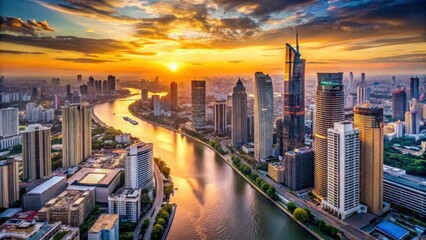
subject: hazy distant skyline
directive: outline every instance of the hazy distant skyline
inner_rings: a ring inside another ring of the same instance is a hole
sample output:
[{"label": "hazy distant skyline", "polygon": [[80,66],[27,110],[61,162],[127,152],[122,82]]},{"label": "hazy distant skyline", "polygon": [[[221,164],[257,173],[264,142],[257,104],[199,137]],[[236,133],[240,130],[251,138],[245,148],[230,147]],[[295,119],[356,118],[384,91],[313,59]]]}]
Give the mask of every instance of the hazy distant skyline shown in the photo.
[{"label": "hazy distant skyline", "polygon": [[0,4],[0,74],[8,76],[19,75],[55,76],[80,74],[87,75],[105,75],[110,73],[128,76],[158,75],[167,77],[231,75],[252,75],[256,70],[275,75],[282,75],[284,71],[285,42],[295,43],[295,27],[299,28],[301,56],[307,60],[306,71],[308,76],[314,76],[316,72],[338,71],[359,73],[364,71],[368,75],[420,75],[426,73],[426,30],[424,26],[426,2],[422,0],[412,1],[382,1],[368,0],[364,1],[264,0],[181,0],[177,1],[101,0],[3,0]]}]

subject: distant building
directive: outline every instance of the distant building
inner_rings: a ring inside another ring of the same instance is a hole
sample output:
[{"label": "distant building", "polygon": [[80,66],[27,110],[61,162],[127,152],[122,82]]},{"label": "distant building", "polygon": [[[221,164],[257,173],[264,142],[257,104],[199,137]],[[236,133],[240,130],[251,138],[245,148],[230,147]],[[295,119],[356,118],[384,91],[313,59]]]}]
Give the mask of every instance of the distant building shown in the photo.
[{"label": "distant building", "polygon": [[405,133],[408,134],[419,134],[420,132],[419,130],[420,126],[420,122],[418,116],[418,112],[416,111],[406,111],[405,116]]},{"label": "distant building", "polygon": [[295,191],[312,187],[314,186],[313,178],[314,174],[314,153],[311,149],[307,147],[296,149],[289,151],[285,153],[285,169],[284,182],[286,186]]},{"label": "distant building", "polygon": [[71,85],[69,84],[67,84],[66,87],[66,97],[67,101],[71,101],[72,93],[71,89]]},{"label": "distant building", "polygon": [[281,163],[277,162],[278,163],[269,163],[268,166],[268,175],[276,182],[280,183],[284,183],[284,173],[285,169],[283,165]]},{"label": "distant building", "polygon": [[399,121],[397,120],[404,121],[405,121],[405,113],[407,109],[407,99],[405,90],[401,89],[397,89],[392,92],[392,117],[394,121]]},{"label": "distant building", "polygon": [[131,135],[129,134],[119,134],[121,135],[116,135],[115,137],[115,141],[119,143],[130,143],[132,142]]},{"label": "distant building", "polygon": [[206,111],[205,107],[206,103],[206,81],[202,80],[192,80],[191,84],[192,106],[192,128],[196,130],[198,130],[204,128],[206,124]]},{"label": "distant building", "polygon": [[247,119],[247,136],[248,142],[253,142],[254,140],[254,117],[253,113],[249,113],[251,114],[248,114]]},{"label": "distant building", "polygon": [[143,88],[142,90],[141,88],[141,101],[143,102],[147,102],[148,100],[148,90],[147,88]]},{"label": "distant building", "polygon": [[102,90],[103,94],[107,95],[108,94],[110,93],[109,84],[108,86],[108,81],[106,80],[105,79],[102,83]]},{"label": "distant building", "polygon": [[151,97],[153,108],[153,112],[154,116],[160,116],[161,114],[161,106],[160,95],[152,95]]},{"label": "distant building", "polygon": [[4,87],[5,83],[4,85],[5,80],[4,82],[4,76],[0,76],[0,92],[4,92]]},{"label": "distant building", "polygon": [[233,89],[232,98],[232,112],[231,110],[232,115],[231,119],[232,123],[232,145],[238,147],[242,146],[248,142],[248,130],[247,132],[248,126],[247,119],[248,115],[247,110],[247,94],[244,86],[240,78]]},{"label": "distant building", "polygon": [[254,159],[258,161],[263,161],[267,158],[271,156],[273,152],[273,132],[274,110],[273,85],[271,77],[260,72],[255,72],[254,93],[254,144],[255,146]]},{"label": "distant building", "polygon": [[115,240],[119,239],[119,218],[118,214],[101,214],[94,224],[92,226],[88,232],[88,240]]},{"label": "distant building", "polygon": [[324,209],[336,215],[341,219],[346,219],[356,212],[360,210],[359,188],[360,162],[359,160],[360,156],[359,148],[360,150],[359,130],[353,128],[352,122],[341,122],[337,123],[334,123],[334,128],[330,128],[328,131],[328,159],[327,168],[328,172],[327,179],[327,198],[322,201]]},{"label": "distant building", "polygon": [[215,133],[226,133],[227,131],[227,110],[226,101],[224,100],[220,101],[216,101],[213,103],[214,113],[214,127]]},{"label": "distant building", "polygon": [[110,74],[107,78],[108,84],[108,89],[107,94],[115,94],[116,92],[116,80],[115,76],[111,75]]},{"label": "distant building", "polygon": [[51,81],[52,85],[55,86],[59,86],[60,84],[60,78],[57,78],[53,77]]},{"label": "distant building", "polygon": [[82,75],[77,75],[77,81],[80,82],[82,81]]},{"label": "distant building", "polygon": [[13,147],[17,145],[21,144],[22,139],[20,135],[19,134],[19,123],[18,108],[2,108],[4,109],[0,109],[0,149],[3,149]]},{"label": "distant building", "polygon": [[[30,221],[30,222],[23,220],[11,219],[0,226],[0,239],[23,239],[38,240],[53,239],[54,236],[61,231],[62,224],[59,222],[51,222],[53,223]],[[76,233],[78,237],[70,238],[60,238],[66,240],[75,240],[79,239],[79,234],[77,230],[77,233],[73,232],[75,235]]]},{"label": "distant building", "polygon": [[127,151],[125,159],[125,184],[126,188],[134,188],[147,189],[151,193],[154,187],[154,172],[153,149],[153,143],[139,143],[130,146],[126,149]]},{"label": "distant building", "polygon": [[170,85],[170,102],[172,112],[177,110],[178,102],[178,87],[176,82],[172,82]]},{"label": "distant building", "polygon": [[141,189],[121,188],[117,193],[112,195],[108,197],[108,210],[110,214],[119,214],[121,221],[126,221],[136,223],[141,215]]},{"label": "distant building", "polygon": [[410,80],[410,98],[420,99],[419,98],[420,93],[419,88],[419,78],[417,77],[411,77]]},{"label": "distant building", "polygon": [[276,140],[275,138],[276,145],[278,149],[278,155],[282,157],[284,157],[284,151],[283,153],[284,148],[284,144],[283,131],[284,131],[283,126],[283,120],[284,119],[280,118],[276,120],[275,125],[275,134]]},{"label": "distant building", "polygon": [[66,177],[60,176],[54,176],[45,182],[41,184],[27,193],[23,195],[23,205],[25,211],[33,210],[37,211],[41,209],[49,200],[57,196],[67,188],[67,182]]},{"label": "distant building", "polygon": [[19,165],[18,161],[12,160],[7,160],[3,161],[0,161],[0,208],[8,208],[14,203],[20,199],[19,190]]},{"label": "distant building", "polygon": [[357,105],[361,105],[368,101],[370,101],[370,89],[365,85],[359,85],[357,89]]}]

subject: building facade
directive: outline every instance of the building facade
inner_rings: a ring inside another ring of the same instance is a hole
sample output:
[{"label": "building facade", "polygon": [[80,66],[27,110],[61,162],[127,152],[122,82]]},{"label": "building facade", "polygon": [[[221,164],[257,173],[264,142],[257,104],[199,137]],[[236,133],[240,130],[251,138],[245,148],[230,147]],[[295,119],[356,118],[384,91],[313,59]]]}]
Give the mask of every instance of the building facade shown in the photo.
[{"label": "building facade", "polygon": [[6,160],[0,162],[0,208],[8,208],[14,203],[20,199],[19,192],[19,165],[18,161],[12,160]]},{"label": "building facade", "polygon": [[118,214],[121,221],[126,221],[136,223],[141,215],[141,190],[139,189],[126,188],[122,188],[115,194],[110,195],[108,198],[108,208],[109,214]]},{"label": "building facade", "polygon": [[206,124],[206,81],[202,80],[192,80],[191,83],[192,106],[192,128],[196,130],[198,130],[204,128]]},{"label": "building facade", "polygon": [[419,78],[417,77],[411,77],[410,80],[410,98],[420,99],[419,98],[420,94],[419,87]]},{"label": "building facade", "polygon": [[227,125],[228,127],[227,120],[227,108],[226,101],[224,100],[220,101],[216,101],[213,103],[214,115],[214,127],[215,133],[219,133],[222,134],[227,132]]},{"label": "building facade", "polygon": [[406,93],[404,89],[397,89],[392,92],[392,117],[394,121],[399,121],[397,120],[404,121],[405,121],[405,113],[407,109],[407,100]]},{"label": "building facade", "polygon": [[21,144],[22,139],[19,135],[19,123],[18,108],[2,108],[4,109],[0,109],[0,149],[3,149],[13,147],[17,145]]},{"label": "building facade", "polygon": [[46,178],[50,177],[51,173],[51,131],[50,127],[39,125],[41,124],[34,124],[28,126],[24,132],[22,132],[22,140],[23,176],[24,181],[29,181]]},{"label": "building facade", "polygon": [[125,184],[126,188],[133,188],[146,189],[150,192],[152,192],[154,185],[154,172],[153,149],[153,143],[139,143],[130,146],[125,150],[127,151],[125,159]]},{"label": "building facade", "polygon": [[314,186],[313,175],[314,177],[314,153],[311,149],[307,147],[303,147],[289,151],[285,153],[285,169],[284,182],[286,186],[295,191],[312,187]]},{"label": "building facade", "polygon": [[88,233],[88,240],[115,240],[119,239],[119,218],[118,214],[101,214],[99,217],[89,230]]},{"label": "building facade", "polygon": [[232,98],[232,115],[231,119],[232,123],[232,146],[240,147],[248,142],[248,133],[247,129],[248,129],[247,119],[248,115],[247,110],[247,95],[246,90],[240,78],[233,89]]},{"label": "building facade", "polygon": [[419,130],[420,126],[420,122],[417,111],[406,111],[405,114],[405,133],[408,134],[419,134],[420,132]]},{"label": "building facade", "polygon": [[170,85],[170,103],[171,109],[172,111],[176,111],[178,106],[178,87],[176,82],[172,82]]},{"label": "building facade", "polygon": [[154,116],[160,116],[161,114],[161,106],[160,95],[152,95],[151,97],[153,109],[153,112]]},{"label": "building facade", "polygon": [[282,164],[278,162],[279,163],[272,163],[268,164],[268,175],[276,182],[280,183],[284,183],[284,173],[285,169],[283,165]]},{"label": "building facade", "polygon": [[60,176],[54,176],[45,182],[41,184],[27,193],[23,195],[23,206],[25,211],[33,210],[36,211],[40,210],[48,201],[57,196],[67,188],[67,182],[66,177]]}]

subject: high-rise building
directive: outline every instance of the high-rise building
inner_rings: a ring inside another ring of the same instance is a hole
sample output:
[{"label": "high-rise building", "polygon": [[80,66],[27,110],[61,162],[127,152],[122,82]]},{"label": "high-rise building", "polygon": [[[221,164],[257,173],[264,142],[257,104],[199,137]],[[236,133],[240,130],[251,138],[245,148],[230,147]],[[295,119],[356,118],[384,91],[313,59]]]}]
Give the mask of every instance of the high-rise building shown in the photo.
[{"label": "high-rise building", "polygon": [[102,81],[100,80],[96,80],[95,83],[95,90],[96,94],[98,94],[102,93]]},{"label": "high-rise building", "polygon": [[110,74],[107,78],[108,84],[108,89],[107,94],[115,94],[116,92],[116,80],[115,76],[111,75]]},{"label": "high-rise building", "polygon": [[353,128],[352,122],[339,122],[334,124],[334,128],[330,128],[328,131],[328,157],[327,168],[328,172],[327,179],[327,197],[322,202],[325,209],[335,214],[342,219],[346,219],[356,212],[360,209],[359,189],[360,161],[360,147],[359,130]]},{"label": "high-rise building", "polygon": [[405,116],[405,133],[408,134],[419,134],[420,130],[419,132],[420,123],[417,111],[406,111]]},{"label": "high-rise building", "polygon": [[161,106],[160,95],[152,95],[151,97],[153,108],[154,117],[155,116],[160,116],[161,114]]},{"label": "high-rise building", "polygon": [[284,153],[293,149],[303,147],[305,140],[305,60],[300,58],[301,56],[299,49],[298,41],[296,38],[296,50],[290,44],[286,43],[285,69],[284,86],[284,96],[283,119],[283,139]]},{"label": "high-rise building", "polygon": [[399,121],[397,120],[404,121],[405,121],[405,114],[407,106],[407,100],[406,93],[404,89],[397,89],[392,92],[392,116],[394,121]]},{"label": "high-rise building", "polygon": [[0,76],[0,92],[4,92],[4,76]]},{"label": "high-rise building", "polygon": [[206,81],[202,80],[192,80],[191,84],[192,104],[192,128],[196,130],[200,129],[205,127],[206,123],[206,107],[205,109],[206,101]]},{"label": "high-rise building", "polygon": [[314,125],[314,138],[315,140],[314,145],[315,159],[314,188],[314,193],[320,197],[326,197],[327,195],[327,136],[327,132],[329,128],[333,128],[335,122],[339,122],[345,120],[344,101],[344,94],[342,81],[343,73],[318,73],[318,81],[316,93],[316,111]]},{"label": "high-rise building", "polygon": [[125,184],[126,188],[132,188],[147,189],[151,193],[154,187],[154,172],[153,149],[153,143],[139,143],[130,146],[126,149],[127,151],[125,159]]},{"label": "high-rise building", "polygon": [[216,133],[226,133],[227,131],[227,108],[226,101],[224,100],[219,100],[221,101],[216,101],[213,103],[214,107],[214,129]]},{"label": "high-rise building", "polygon": [[396,77],[394,76],[392,76],[392,81],[391,82],[392,86],[395,86],[396,84]]},{"label": "high-rise building", "polygon": [[275,145],[277,146],[278,150],[278,155],[282,157],[284,157],[284,150],[283,131],[283,120],[284,119],[280,118],[276,120],[275,125]]},{"label": "high-rise building", "polygon": [[247,143],[248,139],[247,124],[247,119],[248,115],[247,110],[247,94],[244,86],[240,78],[233,89],[232,98],[232,118],[231,116],[232,124],[232,142],[233,146],[240,147]]},{"label": "high-rise building", "polygon": [[121,188],[117,193],[113,194],[108,197],[108,210],[110,214],[119,214],[121,220],[136,223],[141,215],[141,189]]},{"label": "high-rise building", "polygon": [[311,149],[307,147],[296,149],[289,151],[285,153],[285,169],[284,182],[290,189],[295,190],[299,190],[309,188],[314,186],[313,175],[314,177],[314,153]]},{"label": "high-rise building", "polygon": [[93,77],[91,75],[91,78],[90,76],[87,84],[88,88],[88,95],[92,98],[96,97],[95,96],[95,81]]},{"label": "high-rise building", "polygon": [[361,105],[367,102],[368,101],[370,101],[370,89],[365,85],[359,85],[357,89],[357,105]]},{"label": "high-rise building", "polygon": [[51,81],[52,85],[55,86],[59,86],[60,84],[60,78],[57,78],[53,77]]},{"label": "high-rise building", "polygon": [[54,96],[54,97],[52,106],[54,110],[58,110],[59,108],[59,99],[56,93]]},{"label": "high-rise building", "polygon": [[114,240],[119,239],[119,215],[117,214],[101,214],[94,224],[93,224],[88,232],[88,240]]},{"label": "high-rise building", "polygon": [[71,101],[72,94],[71,89],[71,85],[67,84],[66,87],[66,97],[67,101]]},{"label": "high-rise building", "polygon": [[62,144],[63,142],[62,157],[63,167],[69,167],[78,165],[82,161],[86,159],[90,156],[92,151],[91,120],[91,110],[88,104],[67,104],[62,107],[62,133],[63,137]]},{"label": "high-rise building", "polygon": [[247,117],[247,138],[248,142],[253,142],[254,140],[254,115],[253,113],[249,113]]},{"label": "high-rise building", "polygon": [[169,112],[171,109],[170,93],[166,93],[168,94],[161,96],[160,100],[161,110],[162,108],[165,112]]},{"label": "high-rise building", "polygon": [[369,104],[364,104],[354,108],[354,127],[359,129],[360,137],[360,202],[368,207],[368,210],[376,214],[382,213],[383,205],[383,168],[384,146],[383,108],[376,107]]},{"label": "high-rise building", "polygon": [[419,98],[419,78],[417,77],[411,77],[410,80],[410,98],[420,99]]},{"label": "high-rise building", "polygon": [[77,81],[80,82],[82,81],[82,75],[77,75]]},{"label": "high-rise building", "polygon": [[176,82],[172,82],[170,85],[170,102],[172,112],[177,110],[178,102],[178,89],[177,84]]},{"label": "high-rise building", "polygon": [[85,84],[79,86],[81,95],[86,96],[88,93],[88,86]]},{"label": "high-rise building", "polygon": [[18,161],[12,160],[6,160],[4,161],[0,161],[0,208],[9,208],[11,204],[19,200],[19,165]]},{"label": "high-rise building", "polygon": [[353,72],[350,72],[349,76],[350,78],[350,87],[349,92],[352,93],[353,93],[355,89],[355,85]]},{"label": "high-rise building", "polygon": [[143,102],[147,102],[148,100],[148,90],[147,88],[143,88],[142,90],[141,88],[141,101]]},{"label": "high-rise building", "polygon": [[366,74],[365,73],[361,73],[361,83],[364,83],[365,82],[365,78]]},{"label": "high-rise building", "polygon": [[39,125],[41,124],[34,124],[28,126],[22,133],[22,150],[23,156],[22,156],[24,180],[29,181],[46,178],[50,177],[51,173],[51,132],[50,127]]},{"label": "high-rise building", "polygon": [[102,83],[102,93],[105,94],[110,94],[109,83],[107,80],[104,80]]},{"label": "high-rise building", "polygon": [[0,109],[0,138],[3,138],[13,136],[19,134],[19,125],[18,108],[2,108],[4,109]]},{"label": "high-rise building", "polygon": [[254,93],[254,146],[255,144],[254,158],[258,161],[262,161],[272,155],[273,151],[273,131],[274,111],[273,104],[274,106],[273,97],[273,85],[271,77],[260,72],[255,72]]}]

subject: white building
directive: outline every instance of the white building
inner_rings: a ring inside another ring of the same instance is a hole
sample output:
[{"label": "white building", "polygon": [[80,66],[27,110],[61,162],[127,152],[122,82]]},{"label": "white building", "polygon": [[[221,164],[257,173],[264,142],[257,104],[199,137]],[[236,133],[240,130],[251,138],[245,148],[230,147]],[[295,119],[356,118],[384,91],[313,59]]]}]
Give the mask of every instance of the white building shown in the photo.
[{"label": "white building", "polygon": [[115,137],[115,141],[119,143],[131,143],[131,135],[129,134],[123,134],[119,135],[116,135]]},{"label": "white building", "polygon": [[370,91],[367,86],[359,86],[357,89],[357,105],[361,105],[367,101],[371,100],[370,99]]},{"label": "white building", "polygon": [[396,135],[396,138],[399,138],[404,136],[404,132],[405,128],[404,123],[400,121],[396,122],[390,124],[394,126],[394,131]]},{"label": "white building", "polygon": [[16,108],[6,108],[4,109],[0,109],[0,149],[3,149],[13,147],[17,145],[21,144],[22,139],[20,135],[19,134],[19,122],[18,109]]},{"label": "white building", "polygon": [[153,149],[153,143],[139,143],[130,146],[126,149],[127,151],[125,159],[125,184],[126,188],[132,188],[147,189],[150,194],[154,187],[154,172]]},{"label": "white building", "polygon": [[154,116],[160,116],[161,114],[161,103],[160,96],[158,95],[152,95],[152,100]]},{"label": "white building", "polygon": [[140,189],[122,188],[115,194],[110,195],[108,198],[108,206],[109,214],[119,214],[121,221],[127,221],[135,223],[137,222],[141,214],[140,204],[141,205],[140,199],[141,191]]},{"label": "white building", "polygon": [[334,123],[334,129],[328,129],[328,140],[327,169],[328,173],[327,178],[327,198],[323,202],[323,207],[327,210],[337,215],[340,219],[345,219],[349,217],[354,213],[360,210],[359,189],[360,161],[360,147],[359,130],[353,128],[353,123],[345,121],[345,122]]}]

